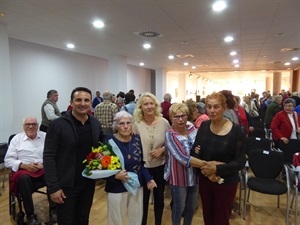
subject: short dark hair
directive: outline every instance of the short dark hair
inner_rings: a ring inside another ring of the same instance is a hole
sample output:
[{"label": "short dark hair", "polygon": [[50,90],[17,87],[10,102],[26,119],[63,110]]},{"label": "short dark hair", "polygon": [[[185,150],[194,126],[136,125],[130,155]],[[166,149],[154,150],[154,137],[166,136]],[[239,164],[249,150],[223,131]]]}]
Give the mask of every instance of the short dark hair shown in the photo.
[{"label": "short dark hair", "polygon": [[58,93],[56,90],[52,89],[48,91],[47,94],[47,98],[50,98],[51,95],[54,94]]},{"label": "short dark hair", "polygon": [[74,93],[78,91],[82,91],[86,92],[90,94],[91,97],[92,95],[92,94],[91,90],[85,87],[78,87],[74,89],[73,90],[71,93],[71,101],[72,101],[74,97]]},{"label": "short dark hair", "polygon": [[135,95],[131,92],[129,92],[125,94],[125,103],[127,104],[133,101],[135,101]]},{"label": "short dark hair", "polygon": [[117,99],[118,97],[125,98],[125,93],[121,91],[117,94]]}]

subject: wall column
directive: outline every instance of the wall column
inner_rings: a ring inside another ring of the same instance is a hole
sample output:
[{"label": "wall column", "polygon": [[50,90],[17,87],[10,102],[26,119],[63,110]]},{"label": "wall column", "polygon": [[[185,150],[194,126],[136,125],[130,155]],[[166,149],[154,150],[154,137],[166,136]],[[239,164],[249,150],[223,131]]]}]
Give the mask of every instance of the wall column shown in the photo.
[{"label": "wall column", "polygon": [[[1,23],[0,24],[0,50],[1,48],[0,55],[0,112],[1,110],[0,117],[0,142],[7,142],[9,137],[13,132],[13,121],[14,113],[18,113],[18,110],[15,111],[13,110],[12,87],[10,64],[9,42],[8,37],[7,30],[7,26]],[[23,122],[21,121],[17,121],[17,125]]]},{"label": "wall column", "polygon": [[276,93],[277,94],[281,93],[281,80],[282,76],[281,72],[274,72],[273,75],[273,92],[272,94],[271,92],[272,96],[275,91]]},{"label": "wall column", "polygon": [[265,91],[270,91],[271,94],[273,90],[272,83],[272,77],[266,77],[266,84]]},{"label": "wall column", "polygon": [[[127,61],[126,57],[118,56],[113,56],[109,58],[108,69],[108,83],[109,85],[108,90],[104,90],[109,91],[113,93],[119,93],[119,91],[124,91],[125,93],[129,91],[127,81]],[[105,91],[103,90],[101,93]]]},{"label": "wall column", "polygon": [[155,70],[155,94],[157,98],[159,101],[163,101],[163,97],[166,92],[166,73],[165,69],[162,68],[160,69]]}]

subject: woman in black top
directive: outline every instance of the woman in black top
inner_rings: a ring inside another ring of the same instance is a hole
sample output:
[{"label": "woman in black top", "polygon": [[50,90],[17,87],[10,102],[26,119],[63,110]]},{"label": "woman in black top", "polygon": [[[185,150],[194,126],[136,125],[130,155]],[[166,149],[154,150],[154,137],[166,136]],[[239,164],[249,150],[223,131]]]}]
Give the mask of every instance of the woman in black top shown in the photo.
[{"label": "woman in black top", "polygon": [[[203,216],[205,225],[229,225],[230,215],[239,180],[238,172],[245,166],[245,155],[244,136],[239,126],[234,124],[223,116],[226,109],[226,99],[222,93],[214,93],[206,97],[206,103],[207,115],[209,116],[210,120],[203,122],[198,131],[194,145],[194,146],[200,146],[200,153],[197,154],[195,150],[193,155],[207,162],[205,165],[200,168],[199,181],[199,193],[201,197],[203,208]],[[214,179],[210,178],[214,175]]]}]

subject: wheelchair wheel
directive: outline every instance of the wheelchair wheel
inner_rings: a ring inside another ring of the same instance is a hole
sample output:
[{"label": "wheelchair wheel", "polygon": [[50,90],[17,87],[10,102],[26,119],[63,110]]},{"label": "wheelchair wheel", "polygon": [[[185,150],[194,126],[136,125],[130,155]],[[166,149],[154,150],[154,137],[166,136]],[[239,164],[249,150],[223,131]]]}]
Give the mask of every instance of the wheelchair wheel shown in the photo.
[{"label": "wheelchair wheel", "polygon": [[18,225],[22,225],[26,224],[24,222],[25,213],[21,210],[17,213],[16,208],[17,202],[17,198],[13,195],[15,194],[10,193],[9,203],[9,211],[12,223]]}]

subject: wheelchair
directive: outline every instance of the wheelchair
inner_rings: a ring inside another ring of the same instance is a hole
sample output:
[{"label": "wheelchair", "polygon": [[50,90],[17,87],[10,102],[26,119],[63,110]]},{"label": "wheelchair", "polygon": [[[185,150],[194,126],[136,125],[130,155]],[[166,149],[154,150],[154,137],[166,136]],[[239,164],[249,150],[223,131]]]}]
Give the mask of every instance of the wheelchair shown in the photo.
[{"label": "wheelchair", "polygon": [[[19,225],[24,225],[28,224],[25,221],[25,213],[23,209],[24,208],[21,196],[19,195],[16,196],[12,191],[11,193],[11,189],[9,186],[9,211],[10,217],[12,224]],[[46,196],[47,199],[47,194],[46,190],[41,190],[46,186],[41,186],[32,193],[38,193]],[[57,223],[58,222],[54,221],[49,220],[51,221],[44,223],[47,225],[53,225]],[[9,174],[9,177],[11,177],[11,174]]]}]

